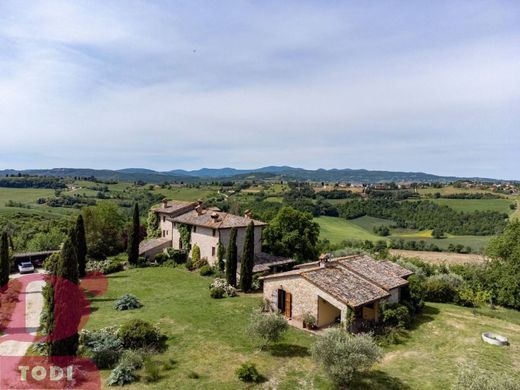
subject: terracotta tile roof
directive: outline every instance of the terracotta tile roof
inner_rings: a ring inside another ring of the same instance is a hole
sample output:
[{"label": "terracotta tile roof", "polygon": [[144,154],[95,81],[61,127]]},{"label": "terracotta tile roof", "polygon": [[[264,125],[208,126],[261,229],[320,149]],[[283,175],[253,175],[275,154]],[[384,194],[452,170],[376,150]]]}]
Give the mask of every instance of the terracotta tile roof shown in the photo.
[{"label": "terracotta tile roof", "polygon": [[343,267],[331,266],[333,267],[324,267],[314,270],[306,270],[300,275],[324,291],[335,297],[337,299],[352,307],[358,307],[380,299],[388,297],[390,294],[382,288],[374,284]]},{"label": "terracotta tile roof", "polygon": [[386,261],[377,261],[366,255],[361,255],[359,256],[351,256],[343,258],[334,259],[333,261],[339,265],[344,267],[377,285],[387,290],[389,290],[406,285],[408,282],[399,275],[408,276],[412,273],[406,274],[403,270],[411,272],[396,264],[393,268],[393,263]]},{"label": "terracotta tile roof", "polygon": [[167,238],[157,238],[155,239],[151,239],[140,242],[139,247],[139,253],[140,255],[145,253],[153,249],[166,245],[166,244],[171,242],[171,239]]},{"label": "terracotta tile roof", "polygon": [[[295,262],[295,260],[290,258],[283,257],[271,255],[263,252],[258,252],[260,253],[255,254],[255,262],[253,270],[254,273],[258,272],[262,272],[269,271],[271,267],[290,264]],[[240,266],[237,268],[240,269]]]},{"label": "terracotta tile roof", "polygon": [[217,229],[223,229],[235,227],[247,227],[252,220],[256,226],[265,226],[266,223],[256,220],[223,212],[213,211],[204,209],[200,215],[196,210],[190,211],[169,219],[174,222]]},{"label": "terracotta tile roof", "polygon": [[197,203],[195,202],[190,202],[173,200],[169,200],[167,203],[167,208],[163,203],[158,207],[151,208],[154,212],[166,213],[171,215],[175,214],[175,215],[192,210],[196,207]]}]

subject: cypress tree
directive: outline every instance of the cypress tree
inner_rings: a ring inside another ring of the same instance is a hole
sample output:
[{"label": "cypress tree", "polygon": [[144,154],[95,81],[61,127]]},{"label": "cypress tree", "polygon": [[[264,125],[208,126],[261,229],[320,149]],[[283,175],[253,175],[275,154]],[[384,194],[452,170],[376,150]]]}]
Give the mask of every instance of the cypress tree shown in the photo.
[{"label": "cypress tree", "polygon": [[9,238],[7,232],[4,231],[1,236],[0,241],[0,289],[6,288],[9,281],[10,268],[9,249]]},{"label": "cypress tree", "polygon": [[232,228],[230,234],[230,238],[228,247],[227,251],[226,268],[226,277],[227,283],[236,288],[236,282],[237,260],[237,247],[236,242],[237,236],[237,232],[236,228]]},{"label": "cypress tree", "polygon": [[54,332],[58,327],[63,334],[71,334],[71,336],[61,339],[53,340],[49,346],[49,356],[75,356],[77,351],[79,337],[77,331],[81,317],[80,308],[77,303],[71,297],[77,295],[78,291],[70,291],[71,285],[64,280],[67,280],[75,285],[79,285],[79,272],[78,268],[77,255],[71,238],[74,234],[74,229],[64,243],[61,252],[60,261],[57,270],[57,279],[54,284],[53,288],[55,292],[54,297],[54,317],[52,327]]},{"label": "cypress tree", "polygon": [[131,228],[128,237],[128,245],[127,249],[128,257],[129,264],[133,265],[137,265],[139,257],[139,243],[140,223],[139,210],[138,203],[135,203],[133,210],[133,216]]},{"label": "cypress tree", "polygon": [[242,259],[241,259],[240,282],[240,287],[242,291],[247,292],[251,291],[253,273],[254,261],[254,223],[252,220],[246,229],[245,238]]},{"label": "cypress tree", "polygon": [[73,235],[72,234],[73,243],[77,257],[78,269],[80,277],[84,277],[86,273],[86,262],[87,248],[85,228],[84,221],[82,215],[80,214],[77,219]]},{"label": "cypress tree", "polygon": [[217,249],[217,253],[218,267],[221,272],[224,272],[225,268],[225,264],[224,260],[226,252],[226,250],[223,244],[219,241],[218,247]]}]

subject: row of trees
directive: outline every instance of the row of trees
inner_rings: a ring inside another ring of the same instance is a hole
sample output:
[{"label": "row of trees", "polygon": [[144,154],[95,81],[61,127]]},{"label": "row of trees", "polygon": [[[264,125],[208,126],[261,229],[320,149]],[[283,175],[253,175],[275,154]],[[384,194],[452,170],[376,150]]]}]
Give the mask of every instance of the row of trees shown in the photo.
[{"label": "row of trees", "polygon": [[368,199],[364,200],[354,200],[348,201],[338,206],[339,216],[351,220],[365,215],[392,220],[400,227],[424,230],[429,229],[437,229],[441,231],[459,235],[492,235],[502,232],[506,224],[507,215],[494,211],[475,211],[470,213],[458,212],[447,206],[436,204],[427,200],[402,202],[386,199]]},{"label": "row of trees", "polygon": [[[244,246],[241,260],[240,279],[239,286],[242,291],[247,292],[251,291],[253,278],[254,256],[254,223],[252,220],[246,230],[244,242]],[[236,279],[238,260],[237,235],[237,229],[232,227],[230,234],[230,238],[227,250],[227,258],[225,264],[225,270],[226,280],[229,285],[236,287],[237,285],[237,277]],[[221,258],[223,255],[223,246],[219,244],[218,263],[221,264]]]}]

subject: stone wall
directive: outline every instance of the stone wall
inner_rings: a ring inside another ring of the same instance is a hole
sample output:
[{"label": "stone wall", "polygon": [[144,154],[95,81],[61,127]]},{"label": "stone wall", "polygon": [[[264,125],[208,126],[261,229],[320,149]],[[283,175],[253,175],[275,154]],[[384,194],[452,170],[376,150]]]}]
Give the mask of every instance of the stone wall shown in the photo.
[{"label": "stone wall", "polygon": [[158,213],[160,221],[159,224],[159,228],[161,233],[161,237],[166,238],[172,238],[172,233],[173,227],[171,222],[167,220],[166,219],[167,215],[165,214]]},{"label": "stone wall", "polygon": [[318,297],[320,296],[328,302],[338,308],[341,312],[342,321],[344,320],[348,309],[346,305],[315,286],[299,275],[293,275],[282,278],[269,278],[264,280],[264,288],[263,293],[264,299],[268,300],[273,310],[277,310],[278,289],[281,289],[292,294],[292,319],[302,320],[304,314],[309,313],[316,317],[317,321],[320,322],[318,307]]}]

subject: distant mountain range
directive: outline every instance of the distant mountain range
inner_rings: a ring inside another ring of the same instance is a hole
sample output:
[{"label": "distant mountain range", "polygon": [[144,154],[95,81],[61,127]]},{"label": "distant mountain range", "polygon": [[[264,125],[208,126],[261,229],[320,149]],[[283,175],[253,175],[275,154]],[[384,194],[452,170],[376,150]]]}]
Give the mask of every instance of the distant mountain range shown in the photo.
[{"label": "distant mountain range", "polygon": [[150,183],[173,182],[172,181],[190,183],[202,181],[221,180],[288,180],[338,182],[367,183],[390,182],[449,182],[461,179],[467,179],[493,182],[502,181],[497,179],[488,178],[441,176],[420,172],[404,172],[382,171],[359,169],[324,169],[310,170],[285,166],[268,166],[256,169],[214,168],[205,168],[189,171],[180,169],[162,172],[141,168],[128,168],[119,170],[63,168],[18,170],[0,170],[0,175],[5,176],[19,173],[33,175],[63,177],[95,177],[102,180],[133,181],[142,181]]}]

